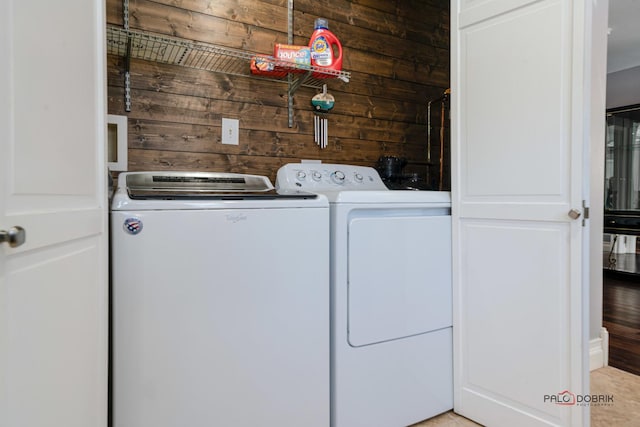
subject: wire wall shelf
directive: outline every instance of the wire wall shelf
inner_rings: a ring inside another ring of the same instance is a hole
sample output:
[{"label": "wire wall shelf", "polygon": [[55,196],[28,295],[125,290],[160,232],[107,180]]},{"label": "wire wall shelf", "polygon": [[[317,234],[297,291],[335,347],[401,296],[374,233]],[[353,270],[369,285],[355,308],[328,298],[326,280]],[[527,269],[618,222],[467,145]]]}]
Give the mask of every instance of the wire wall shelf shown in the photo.
[{"label": "wire wall shelf", "polygon": [[[108,25],[107,30],[107,53],[127,58],[140,59],[227,74],[287,82],[289,74],[294,75],[293,92],[300,86],[320,89],[327,79],[336,78],[344,82],[350,82],[350,72],[328,70],[312,66],[296,66],[288,62],[279,61],[270,56],[199,42],[195,42],[173,37],[134,30],[128,30],[119,27]],[[250,73],[250,62],[257,57],[272,63],[280,71],[272,76],[259,76]]]}]

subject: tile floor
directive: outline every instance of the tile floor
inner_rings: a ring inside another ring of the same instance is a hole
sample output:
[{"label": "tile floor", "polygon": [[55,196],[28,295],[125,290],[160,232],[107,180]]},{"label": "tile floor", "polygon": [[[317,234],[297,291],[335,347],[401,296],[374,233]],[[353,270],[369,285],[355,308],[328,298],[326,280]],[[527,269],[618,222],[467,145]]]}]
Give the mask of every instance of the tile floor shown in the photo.
[{"label": "tile floor", "polygon": [[[635,427],[640,426],[640,377],[612,367],[605,367],[591,372],[591,394],[613,394],[614,403],[610,406],[595,406],[591,408],[591,427]],[[452,412],[448,412],[410,427],[471,427],[480,425]]]},{"label": "tile floor", "polygon": [[612,394],[614,401],[612,406],[598,406],[591,408],[591,427],[636,427],[640,425],[640,376],[612,367],[605,367],[591,372],[591,394]]}]

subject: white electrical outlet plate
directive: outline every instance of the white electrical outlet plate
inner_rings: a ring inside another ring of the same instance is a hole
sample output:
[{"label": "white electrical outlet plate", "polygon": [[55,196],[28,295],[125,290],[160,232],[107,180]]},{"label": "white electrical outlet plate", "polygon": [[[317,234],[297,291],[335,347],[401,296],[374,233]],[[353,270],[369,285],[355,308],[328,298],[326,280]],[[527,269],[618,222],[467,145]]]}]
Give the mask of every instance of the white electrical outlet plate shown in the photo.
[{"label": "white electrical outlet plate", "polygon": [[222,144],[235,145],[239,145],[239,120],[235,119],[222,118],[222,139],[221,137]]}]

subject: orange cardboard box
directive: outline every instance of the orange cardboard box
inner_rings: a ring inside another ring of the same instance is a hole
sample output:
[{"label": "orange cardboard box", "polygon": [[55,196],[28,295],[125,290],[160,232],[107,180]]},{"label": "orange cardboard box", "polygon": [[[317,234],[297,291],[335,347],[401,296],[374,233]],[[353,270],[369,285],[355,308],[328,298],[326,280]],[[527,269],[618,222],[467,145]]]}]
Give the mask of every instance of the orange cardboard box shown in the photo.
[{"label": "orange cardboard box", "polygon": [[279,61],[286,62],[290,62],[298,66],[309,67],[311,64],[311,54],[309,46],[302,46],[279,44],[274,45],[274,58]]},{"label": "orange cardboard box", "polygon": [[287,71],[283,71],[282,67],[277,67],[275,63],[271,57],[264,55],[257,55],[251,59],[250,64],[250,70],[252,74],[257,75],[261,75],[275,77],[283,77],[287,75]]}]

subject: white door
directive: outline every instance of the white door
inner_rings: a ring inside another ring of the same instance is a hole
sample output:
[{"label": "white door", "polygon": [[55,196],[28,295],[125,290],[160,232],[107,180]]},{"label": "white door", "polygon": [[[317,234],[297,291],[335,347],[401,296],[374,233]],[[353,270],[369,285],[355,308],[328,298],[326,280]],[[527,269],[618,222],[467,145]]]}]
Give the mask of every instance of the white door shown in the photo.
[{"label": "white door", "polygon": [[592,11],[598,1],[542,0],[457,0],[452,3],[452,98],[451,102],[453,174],[454,372],[455,411],[487,426],[589,425],[588,407],[576,404],[581,395],[588,393],[588,276],[582,274],[583,240],[583,203],[588,185],[584,159],[589,137]]},{"label": "white door", "polygon": [[5,0],[0,3],[0,178],[0,231],[19,226],[26,230],[26,242],[14,248],[7,243],[0,244],[0,427],[89,427],[106,425],[107,331],[107,260],[104,139],[106,106],[105,102],[104,1],[66,0],[53,2],[46,0]]}]

